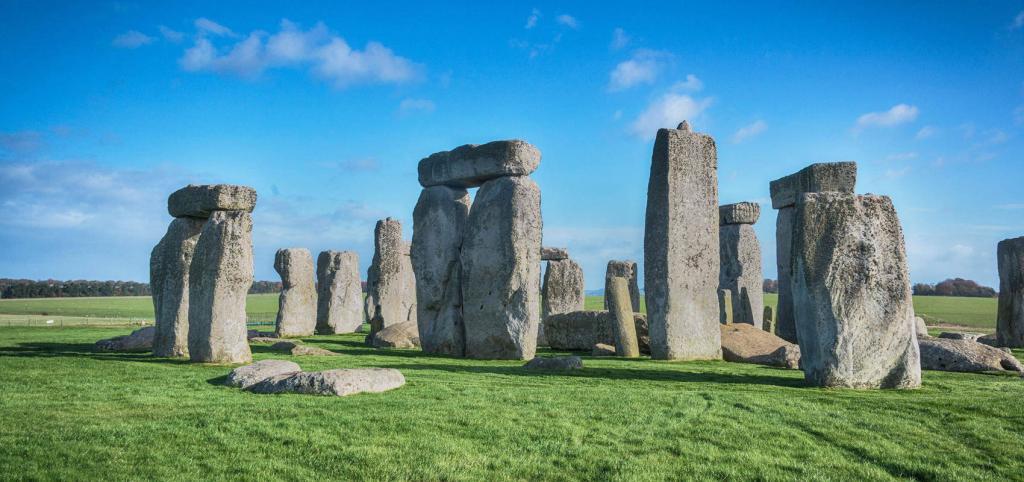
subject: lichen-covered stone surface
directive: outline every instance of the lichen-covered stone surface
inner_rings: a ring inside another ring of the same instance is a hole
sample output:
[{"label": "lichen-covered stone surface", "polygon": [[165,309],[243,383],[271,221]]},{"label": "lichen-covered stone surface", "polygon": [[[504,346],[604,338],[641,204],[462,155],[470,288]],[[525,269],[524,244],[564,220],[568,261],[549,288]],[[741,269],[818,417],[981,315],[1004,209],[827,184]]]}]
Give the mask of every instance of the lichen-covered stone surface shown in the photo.
[{"label": "lichen-covered stone surface", "polygon": [[279,308],[277,313],[275,334],[279,337],[293,337],[310,336],[314,334],[316,325],[317,296],[316,294],[314,264],[311,253],[306,248],[288,248],[278,250],[275,256],[274,267],[282,279],[282,290],[279,296]]},{"label": "lichen-covered stone surface", "polygon": [[545,318],[552,314],[583,310],[585,303],[584,278],[582,268],[572,259],[548,260],[543,280],[542,291],[542,317]]},{"label": "lichen-covered stone surface", "polygon": [[300,372],[301,369],[299,365],[293,362],[284,360],[263,360],[252,364],[233,369],[229,374],[226,381],[227,385],[239,388],[246,389],[253,385],[270,377],[275,376]]},{"label": "lichen-covered stone surface", "polygon": [[855,188],[857,169],[856,162],[830,162],[813,164],[795,173],[770,182],[770,191],[773,208],[778,209],[795,205],[802,194],[818,192],[834,192],[852,194]]},{"label": "lichen-covered stone surface", "polygon": [[1011,354],[999,349],[967,339],[928,338],[920,340],[921,369],[932,370],[966,372],[1007,371],[1011,371],[1024,374],[1024,366]]},{"label": "lichen-covered stone surface", "polygon": [[755,224],[759,218],[760,214],[760,204],[753,202],[742,202],[719,206],[719,225],[742,224]]},{"label": "lichen-covered stone surface", "polygon": [[255,206],[257,198],[256,190],[247,186],[220,184],[214,185],[189,185],[176,191],[169,196],[168,203],[168,211],[172,217],[184,217],[207,218],[215,211],[240,211],[251,213]]},{"label": "lichen-covered stone surface", "polygon": [[449,151],[439,152],[421,160],[418,165],[419,181],[423,187],[442,185],[459,188],[477,187],[490,180],[508,176],[526,176],[536,170],[540,163],[541,153],[537,148],[522,140],[502,140],[479,145],[464,145]]},{"label": "lichen-covered stone surface", "polygon": [[402,238],[402,227],[400,221],[389,218],[377,222],[375,229],[375,253],[368,271],[364,304],[365,319],[371,324],[371,335],[391,325],[412,321],[416,322],[416,286],[410,257],[405,254],[406,245]]},{"label": "lichen-covered stone surface", "polygon": [[317,261],[317,315],[316,332],[320,334],[354,333],[363,323],[363,298],[359,267],[358,254],[352,251],[324,251],[319,254]]},{"label": "lichen-covered stone surface", "polygon": [[1014,348],[1024,347],[1024,237],[1002,240],[998,243],[997,250],[998,268],[1000,280],[997,323],[997,342],[999,346]]},{"label": "lichen-covered stone surface", "polygon": [[542,247],[541,254],[541,260],[546,261],[565,260],[570,258],[569,255],[568,250],[564,248],[554,247]]},{"label": "lichen-covered stone surface", "polygon": [[154,355],[160,357],[188,357],[188,345],[189,273],[196,245],[206,220],[185,217],[172,220],[165,235],[152,251],[150,266],[150,283],[154,307],[155,325],[155,334],[152,345]]}]

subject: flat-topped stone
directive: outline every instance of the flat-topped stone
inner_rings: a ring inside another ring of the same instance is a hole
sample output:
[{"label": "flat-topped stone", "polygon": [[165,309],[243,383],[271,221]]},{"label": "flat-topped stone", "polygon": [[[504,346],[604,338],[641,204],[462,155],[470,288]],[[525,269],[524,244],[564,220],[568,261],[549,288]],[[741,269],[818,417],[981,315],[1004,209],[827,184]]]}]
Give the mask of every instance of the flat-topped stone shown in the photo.
[{"label": "flat-topped stone", "polygon": [[739,202],[741,203],[728,204],[719,206],[719,225],[744,224],[754,224],[758,221],[760,214],[760,205],[753,202]]},{"label": "flat-topped stone", "polygon": [[828,192],[853,193],[856,180],[857,167],[855,162],[814,163],[795,173],[770,182],[770,190],[773,209],[779,209],[795,205],[800,194],[815,192]]},{"label": "flat-topped stone", "polygon": [[541,252],[541,261],[549,261],[562,260],[569,259],[569,254],[567,248],[549,247],[542,247]]},{"label": "flat-topped stone", "polygon": [[439,152],[421,160],[418,165],[419,181],[423,187],[442,185],[460,188],[478,187],[489,180],[501,177],[529,175],[538,168],[541,157],[541,153],[537,148],[522,140],[502,140],[479,145],[463,145],[452,150]]},{"label": "flat-topped stone", "polygon": [[168,211],[171,216],[178,217],[185,217],[208,218],[213,211],[243,211],[251,213],[255,206],[257,198],[256,190],[247,186],[223,184],[213,185],[189,185],[174,192],[168,197]]}]

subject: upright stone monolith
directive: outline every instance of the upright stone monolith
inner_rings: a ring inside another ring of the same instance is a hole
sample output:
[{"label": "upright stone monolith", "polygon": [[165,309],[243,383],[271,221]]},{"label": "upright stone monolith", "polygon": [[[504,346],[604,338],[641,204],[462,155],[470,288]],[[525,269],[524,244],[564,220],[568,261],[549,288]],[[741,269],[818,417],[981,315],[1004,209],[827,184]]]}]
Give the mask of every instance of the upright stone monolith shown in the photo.
[{"label": "upright stone monolith", "polygon": [[997,329],[997,346],[1016,348],[1024,348],[1024,236],[1000,241],[997,247],[998,269],[1000,281],[998,304]]},{"label": "upright stone monolith", "polygon": [[791,288],[797,332],[802,356],[801,363],[807,381],[815,386],[859,388],[914,388],[920,386],[921,377],[919,348],[915,331],[910,282],[902,230],[891,200],[885,196],[847,194],[830,192],[802,194],[795,206],[792,245],[792,273]]},{"label": "upright stone monolith", "polygon": [[364,301],[366,319],[370,324],[370,337],[381,330],[395,324],[416,321],[416,290],[412,264],[407,252],[407,246],[402,238],[402,227],[400,221],[388,218],[377,222],[375,230],[375,252],[367,276],[366,297]]},{"label": "upright stone monolith", "polygon": [[278,250],[275,256],[274,268],[282,278],[282,289],[280,294],[275,333],[277,337],[300,337],[313,335],[316,327],[317,299],[313,259],[311,253],[306,248],[287,248]]},{"label": "upright stone monolith", "polygon": [[641,304],[637,278],[638,274],[637,262],[630,260],[610,260],[607,265],[606,269],[604,309],[609,309],[610,305],[608,292],[611,279],[615,277],[625,277],[628,281],[628,285],[633,312],[640,312]]},{"label": "upright stone monolith", "polygon": [[188,357],[189,271],[199,236],[206,221],[198,218],[181,217],[172,220],[165,235],[152,251],[150,270],[150,284],[154,306],[155,324],[155,333],[153,341],[153,355],[160,357]]},{"label": "upright stone monolith", "polygon": [[317,311],[316,332],[320,334],[354,333],[363,323],[362,293],[358,257],[357,253],[350,251],[324,251],[319,254],[317,261]]},{"label": "upright stone monolith", "polygon": [[609,282],[610,291],[606,294],[610,302],[610,307],[609,311],[614,319],[613,328],[615,336],[615,344],[616,355],[623,357],[639,357],[640,353],[635,324],[628,285],[628,278],[622,277],[613,277]]},{"label": "upright stone monolith", "polygon": [[734,322],[750,324],[762,328],[763,292],[762,260],[760,245],[753,227],[760,215],[760,207],[757,203],[744,202],[734,204],[724,205],[719,208],[720,267],[719,288],[731,291],[732,311],[729,315]]},{"label": "upright stone monolith", "polygon": [[734,311],[734,303],[732,291],[728,289],[719,289],[718,292],[719,316],[719,320],[721,324],[732,324],[734,321],[733,315]]},{"label": "upright stone monolith", "polygon": [[718,319],[717,289],[719,280],[719,225],[717,178],[717,157],[714,139],[707,135],[692,132],[684,121],[677,129],[659,129],[653,150],[647,201],[644,248],[646,301],[650,331],[652,357],[656,359],[721,359],[721,336]]},{"label": "upright stone monolith", "polygon": [[542,291],[542,317],[546,319],[547,315],[583,310],[585,305],[584,280],[582,268],[574,260],[566,258],[548,261],[543,280]]}]

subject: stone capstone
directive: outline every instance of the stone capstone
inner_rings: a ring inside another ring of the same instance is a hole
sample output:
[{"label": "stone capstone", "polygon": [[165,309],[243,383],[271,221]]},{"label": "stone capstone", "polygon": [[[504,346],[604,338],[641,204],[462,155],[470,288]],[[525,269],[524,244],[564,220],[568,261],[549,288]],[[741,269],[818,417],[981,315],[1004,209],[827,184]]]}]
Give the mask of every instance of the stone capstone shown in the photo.
[{"label": "stone capstone", "polygon": [[583,310],[585,303],[584,280],[582,269],[579,264],[570,259],[548,260],[543,280],[542,291],[542,317],[545,318],[552,314]]},{"label": "stone capstone", "polygon": [[569,255],[567,249],[563,248],[553,247],[542,247],[541,252],[541,261],[549,261],[564,260],[569,259]]},{"label": "stone capstone", "polygon": [[283,360],[263,360],[252,364],[233,369],[229,374],[226,381],[227,385],[239,388],[246,389],[270,377],[301,372],[300,366],[294,362]]},{"label": "stone capstone", "polygon": [[189,185],[176,191],[169,196],[168,203],[168,211],[172,217],[182,217],[207,218],[215,211],[239,211],[251,213],[255,206],[257,198],[256,190],[246,186],[222,184],[214,185]]},{"label": "stone capstone", "polygon": [[365,392],[378,393],[398,388],[405,384],[405,378],[398,370],[387,368],[361,368],[357,369],[337,369],[314,372],[285,373],[268,377],[249,387],[250,392],[264,394],[291,393],[317,395],[346,396]]},{"label": "stone capstone", "polygon": [[856,181],[857,167],[855,162],[830,162],[813,164],[795,173],[770,182],[770,190],[773,209],[779,209],[795,205],[800,195],[805,193],[832,192],[853,194]]},{"label": "stone capstone", "polygon": [[310,336],[314,334],[316,325],[317,298],[314,275],[314,267],[312,255],[306,248],[288,248],[278,250],[275,256],[274,267],[281,277],[282,287],[279,297],[279,308],[277,313],[275,334],[279,337],[295,337]]},{"label": "stone capstone", "polygon": [[172,220],[165,235],[152,251],[150,266],[150,283],[154,307],[156,331],[152,345],[154,356],[163,357],[188,357],[189,272],[196,246],[205,220],[184,217]]},{"label": "stone capstone", "polygon": [[741,202],[737,203],[724,205],[719,206],[719,224],[723,226],[737,224],[755,224],[759,218],[760,214],[760,204],[752,202]]},{"label": "stone capstone", "polygon": [[357,253],[350,251],[324,251],[319,254],[317,261],[317,314],[316,333],[321,334],[338,334],[355,332],[363,324],[363,298]]},{"label": "stone capstone", "polygon": [[481,186],[488,181],[509,176],[527,176],[537,169],[542,155],[537,148],[522,140],[502,140],[480,145],[464,145],[449,151],[439,152],[421,160],[418,165],[419,181],[423,187],[442,185],[459,188],[468,188]]}]

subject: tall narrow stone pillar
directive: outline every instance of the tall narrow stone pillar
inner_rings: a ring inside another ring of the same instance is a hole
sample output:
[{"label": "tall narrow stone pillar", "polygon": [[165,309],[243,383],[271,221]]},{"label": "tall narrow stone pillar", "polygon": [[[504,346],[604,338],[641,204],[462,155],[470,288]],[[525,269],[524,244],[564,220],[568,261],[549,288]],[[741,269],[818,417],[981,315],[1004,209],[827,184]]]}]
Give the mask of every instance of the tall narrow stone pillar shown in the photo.
[{"label": "tall narrow stone pillar", "polygon": [[317,298],[315,284],[313,259],[311,253],[306,248],[288,248],[278,250],[275,256],[274,268],[282,278],[282,290],[279,296],[279,307],[277,315],[275,332],[277,337],[295,337],[310,336],[314,334],[316,325]]},{"label": "tall narrow stone pillar", "polygon": [[999,242],[997,248],[998,267],[1000,282],[997,323],[997,341],[999,346],[1017,348],[1024,347],[1024,236]]},{"label": "tall narrow stone pillar", "polygon": [[189,271],[198,239],[206,220],[201,218],[179,217],[171,222],[165,235],[152,251],[151,259],[150,284],[154,304],[155,324],[155,332],[153,342],[153,355],[160,357],[188,357]]},{"label": "tall narrow stone pillar", "polygon": [[637,262],[630,260],[610,260],[607,265],[606,269],[604,309],[610,309],[609,295],[610,283],[611,279],[615,277],[625,277],[628,281],[628,286],[633,312],[641,312],[641,302],[638,284],[638,273]]},{"label": "tall narrow stone pillar", "polygon": [[756,202],[735,203],[719,207],[720,267],[719,288],[731,291],[732,311],[729,315],[733,322],[750,324],[762,328],[763,296],[763,276],[761,266],[762,259],[760,245],[753,227],[760,215],[760,207]]},{"label": "tall narrow stone pillar", "polygon": [[365,315],[371,326],[370,337],[380,330],[399,323],[416,320],[416,291],[412,265],[408,255],[407,247],[402,238],[402,227],[400,221],[388,218],[377,222],[375,230],[375,251],[367,277],[367,289],[365,301]]},{"label": "tall narrow stone pillar", "polygon": [[610,290],[607,294],[610,301],[609,311],[613,319],[613,327],[616,345],[616,355],[623,357],[639,357],[640,353],[635,324],[634,312],[632,310],[628,285],[628,278],[620,277],[615,277],[609,282]]},{"label": "tall narrow stone pillar", "polygon": [[338,334],[355,332],[363,323],[362,293],[358,257],[357,253],[350,251],[324,251],[319,254],[317,262],[318,295],[316,332],[320,334]]}]

